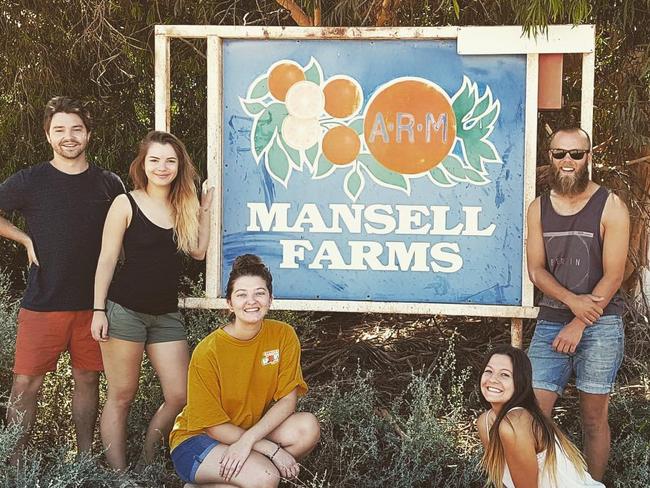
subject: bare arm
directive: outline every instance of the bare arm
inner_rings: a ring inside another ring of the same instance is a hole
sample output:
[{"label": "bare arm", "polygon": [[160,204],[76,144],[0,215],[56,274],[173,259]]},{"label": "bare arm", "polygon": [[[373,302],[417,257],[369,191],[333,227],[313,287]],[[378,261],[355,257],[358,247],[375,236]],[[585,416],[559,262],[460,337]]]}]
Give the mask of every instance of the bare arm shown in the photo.
[{"label": "bare arm", "polygon": [[545,253],[541,220],[541,204],[539,197],[529,206],[527,221],[528,229],[526,247],[528,271],[531,280],[537,288],[547,295],[559,300],[570,308],[576,318],[580,320],[584,325],[591,324],[598,319],[603,312],[602,297],[593,293],[589,295],[577,295],[560,284],[546,268],[546,257]]},{"label": "bare arm", "polygon": [[621,286],[623,280],[629,245],[629,235],[630,221],[628,209],[623,201],[616,195],[611,192],[604,208],[601,223],[603,227],[603,276],[593,289],[592,294],[602,297],[600,304],[604,308]]},{"label": "bare arm", "polygon": [[486,427],[486,418],[489,412],[487,411],[481,414],[477,420],[476,425],[480,440],[482,444],[484,449],[487,449],[489,441],[487,432]]},{"label": "bare arm", "polygon": [[499,435],[503,446],[505,458],[514,484],[516,488],[538,488],[538,467],[535,446],[535,439],[532,427],[532,418],[527,411],[515,411],[507,414],[499,425]]},{"label": "bare arm", "polygon": [[15,226],[8,220],[1,215],[0,216],[0,236],[17,242],[25,247],[27,254],[29,266],[30,265],[34,264],[38,266],[39,264],[31,238],[24,232]]},{"label": "bare arm", "polygon": [[191,250],[190,254],[194,259],[199,260],[205,259],[206,254],[209,242],[210,232],[210,213],[214,190],[214,186],[208,189],[206,183],[208,182],[203,183],[201,201],[199,212],[199,233],[196,248]]},{"label": "bare arm", "polygon": [[[103,309],[106,305],[106,299],[108,291],[121,250],[125,231],[130,222],[132,212],[130,204],[126,195],[119,195],[113,202],[107,214],[102,237],[102,245],[95,276],[94,293],[94,308]],[[104,311],[94,311],[91,326],[92,337],[97,341],[107,341],[108,322]]]},{"label": "bare arm", "polygon": [[[230,423],[223,424],[207,428],[206,433],[215,439],[229,446],[221,460],[221,475],[227,481],[238,474],[252,449],[275,460],[275,456],[278,452],[278,445],[265,437],[283,423],[295,410],[298,396],[296,388],[287,395],[276,402],[255,425],[246,430]],[[279,465],[282,476],[289,477],[298,473],[286,470],[287,466]],[[287,452],[280,448],[284,459],[292,459],[285,464],[295,464],[295,460]]]}]

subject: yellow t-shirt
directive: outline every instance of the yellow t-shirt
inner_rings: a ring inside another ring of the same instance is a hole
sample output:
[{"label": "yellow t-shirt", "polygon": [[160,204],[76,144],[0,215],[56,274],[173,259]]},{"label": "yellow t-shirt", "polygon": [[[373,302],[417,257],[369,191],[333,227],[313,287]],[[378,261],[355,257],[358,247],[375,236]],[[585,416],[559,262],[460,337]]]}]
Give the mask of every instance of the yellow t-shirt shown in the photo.
[{"label": "yellow t-shirt", "polygon": [[264,320],[260,332],[252,339],[245,341],[234,338],[222,329],[214,331],[200,342],[193,352],[188,373],[187,405],[177,417],[169,439],[171,450],[190,437],[204,433],[204,429],[225,423],[230,423],[248,429],[259,421],[272,401],[277,401],[297,387],[299,396],[307,391],[300,364],[300,344],[297,336],[291,325],[273,320]]}]

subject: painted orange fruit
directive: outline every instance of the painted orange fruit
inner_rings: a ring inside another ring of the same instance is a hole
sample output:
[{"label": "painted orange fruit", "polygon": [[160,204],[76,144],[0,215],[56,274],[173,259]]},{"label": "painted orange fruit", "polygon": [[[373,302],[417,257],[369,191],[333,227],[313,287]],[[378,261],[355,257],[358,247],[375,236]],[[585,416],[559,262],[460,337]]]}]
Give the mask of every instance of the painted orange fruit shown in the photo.
[{"label": "painted orange fruit", "polygon": [[268,85],[271,95],[280,101],[284,101],[288,90],[294,84],[299,81],[305,80],[304,72],[298,64],[291,61],[283,61],[273,66],[270,70],[268,76]]},{"label": "painted orange fruit", "polygon": [[357,112],[362,102],[362,92],[358,83],[350,78],[345,77],[331,78],[325,85],[323,89],[325,97],[325,110],[330,116],[338,118],[345,118],[349,117]]},{"label": "painted orange fruit", "polygon": [[417,78],[401,78],[390,82],[379,89],[369,101],[364,118],[364,137],[369,150],[376,160],[390,170],[404,174],[417,174],[430,170],[443,161],[453,147],[456,135],[456,120],[449,97],[438,85],[425,79]]},{"label": "painted orange fruit", "polygon": [[328,130],[324,136],[322,142],[322,151],[326,158],[335,165],[345,165],[355,160],[360,151],[361,143],[359,136],[354,130],[346,126],[337,126]]}]

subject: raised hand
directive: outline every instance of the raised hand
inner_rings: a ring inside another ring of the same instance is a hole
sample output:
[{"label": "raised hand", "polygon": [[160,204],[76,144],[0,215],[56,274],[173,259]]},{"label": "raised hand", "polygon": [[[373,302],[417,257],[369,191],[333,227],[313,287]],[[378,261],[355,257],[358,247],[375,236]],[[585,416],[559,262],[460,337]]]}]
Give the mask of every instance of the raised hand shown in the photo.
[{"label": "raised hand", "polygon": [[202,211],[207,211],[211,208],[211,204],[213,199],[214,187],[208,187],[208,182],[209,181],[205,180],[202,185],[201,198],[200,207]]}]

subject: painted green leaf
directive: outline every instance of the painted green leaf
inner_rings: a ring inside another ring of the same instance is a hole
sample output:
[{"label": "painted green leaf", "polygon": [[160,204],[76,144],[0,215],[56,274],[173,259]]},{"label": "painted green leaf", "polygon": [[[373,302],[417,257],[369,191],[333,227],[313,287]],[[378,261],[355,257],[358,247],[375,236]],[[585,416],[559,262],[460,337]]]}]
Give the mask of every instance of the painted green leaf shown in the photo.
[{"label": "painted green leaf", "polygon": [[314,174],[314,178],[318,178],[322,177],[327,174],[332,170],[334,165],[323,155],[321,154],[320,158],[319,158],[315,173]]},{"label": "painted green leaf", "polygon": [[475,106],[472,112],[472,118],[477,118],[482,116],[486,112],[489,107],[492,100],[491,96],[488,91],[488,95],[484,96],[482,100]]},{"label": "painted green leaf", "polygon": [[389,187],[398,188],[408,192],[409,185],[405,177],[401,174],[388,169],[382,165],[370,154],[360,154],[357,158],[377,181],[381,184],[382,183]]},{"label": "painted green leaf", "polygon": [[501,161],[496,151],[493,146],[482,141],[478,148],[478,152],[481,158],[485,161]]},{"label": "painted green leaf", "polygon": [[494,123],[499,113],[499,102],[493,104],[491,108],[484,114],[481,116],[477,125],[477,129],[480,130],[482,135],[486,135],[490,128]]},{"label": "painted green leaf", "polygon": [[283,121],[287,114],[286,106],[282,103],[273,103],[266,108],[255,122],[253,128],[253,150],[254,156],[258,162],[263,153],[270,143],[276,130],[279,132]]},{"label": "painted green leaf", "polygon": [[321,81],[321,72],[320,67],[317,61],[312,57],[308,66],[305,71],[305,79],[313,82],[320,85]]},{"label": "painted green leaf", "polygon": [[290,161],[295,169],[300,170],[302,167],[301,163],[300,152],[288,145],[282,136],[280,131],[278,134],[282,146],[285,150],[290,159]]},{"label": "painted green leaf", "polygon": [[264,104],[257,102],[249,102],[241,99],[241,103],[244,110],[250,115],[255,115],[261,112],[266,108]]},{"label": "painted green leaf", "polygon": [[286,183],[288,179],[290,170],[290,164],[286,154],[279,145],[276,138],[268,150],[267,159],[267,168],[272,176],[286,186]]},{"label": "painted green leaf", "polygon": [[440,167],[435,167],[429,171],[429,176],[433,181],[441,186],[453,186],[455,183],[451,181]]},{"label": "painted green leaf", "polygon": [[305,151],[305,156],[307,160],[310,164],[313,167],[316,161],[316,158],[318,154],[319,144],[317,143],[311,147],[306,150]]},{"label": "painted green leaf", "polygon": [[464,78],[463,85],[460,92],[453,102],[452,107],[456,116],[458,126],[461,126],[462,119],[467,115],[474,105],[474,97],[470,90],[471,83],[468,78]]},{"label": "painted green leaf", "polygon": [[470,167],[477,171],[483,171],[484,169],[483,164],[481,160],[480,146],[485,145],[482,141],[475,139],[464,140],[466,160]]},{"label": "painted green leaf", "polygon": [[345,182],[346,188],[351,197],[355,200],[358,196],[361,190],[363,182],[363,178],[361,174],[354,168],[347,176]]},{"label": "painted green leaf", "polygon": [[250,99],[259,99],[263,98],[268,95],[269,91],[268,85],[268,81],[267,77],[264,77],[259,80],[251,90],[247,98]]},{"label": "painted green leaf", "polygon": [[460,181],[466,181],[466,174],[465,169],[462,164],[459,158],[454,155],[449,155],[440,163],[448,173],[456,179]]},{"label": "painted green leaf", "polygon": [[465,174],[467,179],[472,182],[478,184],[484,184],[490,181],[489,180],[484,176],[478,172],[474,170],[469,168],[465,168]]},{"label": "painted green leaf", "polygon": [[357,118],[348,125],[351,128],[359,135],[362,135],[364,130],[364,122],[363,118]]}]

